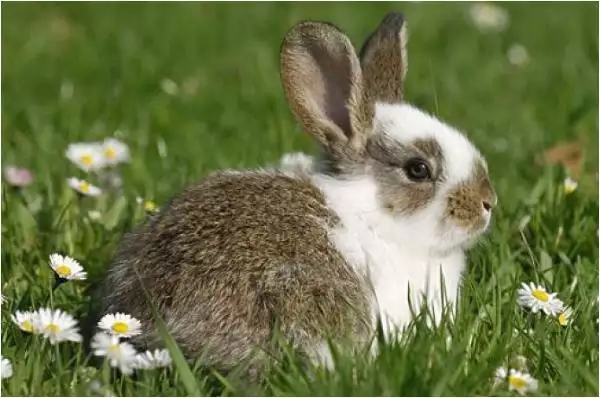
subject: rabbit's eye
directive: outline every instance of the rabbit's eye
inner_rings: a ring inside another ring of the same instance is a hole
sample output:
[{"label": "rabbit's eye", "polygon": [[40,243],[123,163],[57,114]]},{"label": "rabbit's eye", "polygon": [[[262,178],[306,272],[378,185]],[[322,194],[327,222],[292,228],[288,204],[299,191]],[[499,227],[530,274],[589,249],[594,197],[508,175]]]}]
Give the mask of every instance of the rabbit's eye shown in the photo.
[{"label": "rabbit's eye", "polygon": [[420,159],[411,159],[405,166],[405,171],[410,179],[414,181],[421,181],[426,180],[431,178],[430,170],[428,164],[424,161]]}]

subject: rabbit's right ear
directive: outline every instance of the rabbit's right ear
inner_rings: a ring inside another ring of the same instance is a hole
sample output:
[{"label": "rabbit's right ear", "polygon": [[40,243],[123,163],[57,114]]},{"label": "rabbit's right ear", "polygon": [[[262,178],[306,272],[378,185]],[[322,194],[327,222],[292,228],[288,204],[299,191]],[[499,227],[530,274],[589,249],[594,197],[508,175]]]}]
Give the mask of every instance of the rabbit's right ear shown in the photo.
[{"label": "rabbit's right ear", "polygon": [[368,37],[360,51],[360,60],[364,78],[365,92],[367,97],[377,102],[394,103],[403,102],[403,87],[408,65],[406,49],[407,37],[407,31],[405,19],[402,13],[393,12],[386,15],[380,23],[377,29]]},{"label": "rabbit's right ear", "polygon": [[367,132],[373,117],[373,107],[364,100],[362,73],[359,61],[352,44],[348,37],[334,25],[325,22],[305,21],[297,24],[286,35],[281,48],[281,76],[286,97],[295,116],[309,133],[327,149],[329,153],[337,157],[351,157],[359,153],[363,148]]}]

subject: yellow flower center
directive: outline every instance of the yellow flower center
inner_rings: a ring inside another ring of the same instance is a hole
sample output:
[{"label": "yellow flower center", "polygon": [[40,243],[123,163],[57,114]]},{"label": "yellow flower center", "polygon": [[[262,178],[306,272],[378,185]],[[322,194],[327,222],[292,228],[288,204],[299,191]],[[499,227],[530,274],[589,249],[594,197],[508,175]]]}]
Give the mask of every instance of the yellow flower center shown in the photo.
[{"label": "yellow flower center", "polygon": [[80,159],[81,163],[88,167],[92,165],[94,163],[94,159],[92,155],[88,154],[84,154],[86,155],[82,155]]},{"label": "yellow flower center", "polygon": [[544,302],[548,302],[549,300],[549,295],[545,292],[541,290],[534,290],[531,295],[540,301]]},{"label": "yellow flower center", "polygon": [[116,150],[113,148],[109,146],[104,149],[104,153],[107,158],[112,160],[116,158]]},{"label": "yellow flower center", "polygon": [[33,324],[28,320],[24,320],[26,321],[21,322],[20,326],[22,330],[29,332],[33,332]]},{"label": "yellow flower center", "polygon": [[53,323],[51,323],[46,326],[46,330],[51,333],[55,334],[59,332],[60,331],[60,327],[57,325]]},{"label": "yellow flower center", "polygon": [[71,275],[71,269],[67,266],[63,264],[55,268],[55,271],[60,277],[65,278]]},{"label": "yellow flower center", "polygon": [[564,313],[560,313],[558,317],[558,321],[561,326],[563,326],[567,325],[568,321],[568,318],[566,314]]},{"label": "yellow flower center", "polygon": [[148,200],[144,202],[144,209],[148,211],[153,211],[157,208],[156,207],[155,203],[149,200]]},{"label": "yellow flower center", "polygon": [[508,378],[508,383],[514,388],[520,390],[518,389],[523,389],[527,387],[527,382],[522,378],[517,376],[511,375]]},{"label": "yellow flower center", "polygon": [[115,322],[112,326],[112,330],[117,333],[123,334],[128,332],[129,328],[127,324],[123,322]]},{"label": "yellow flower center", "polygon": [[80,182],[79,187],[80,191],[84,193],[88,193],[90,189],[90,184],[86,182]]}]

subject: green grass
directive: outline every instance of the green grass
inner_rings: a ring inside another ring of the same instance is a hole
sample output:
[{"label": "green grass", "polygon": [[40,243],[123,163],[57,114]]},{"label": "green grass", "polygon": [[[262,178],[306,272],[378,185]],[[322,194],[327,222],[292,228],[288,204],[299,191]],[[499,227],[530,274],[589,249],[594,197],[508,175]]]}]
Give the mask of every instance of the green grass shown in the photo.
[{"label": "green grass", "polygon": [[[186,395],[181,372],[149,371],[109,381],[102,368],[93,367],[81,345],[64,342],[58,352],[37,336],[24,334],[9,320],[12,312],[53,304],[84,320],[88,306],[87,282],[66,283],[51,294],[53,275],[47,264],[49,254],[59,251],[81,260],[92,279],[101,278],[123,233],[145,217],[135,200],[138,195],[161,203],[211,170],[226,167],[251,167],[277,161],[286,151],[315,152],[311,142],[300,131],[285,102],[278,75],[278,52],[281,39],[291,24],[306,18],[329,20],[345,29],[357,47],[388,10],[404,10],[411,28],[406,99],[467,132],[486,157],[500,203],[491,231],[472,252],[456,322],[432,331],[420,328],[393,346],[386,346],[377,360],[341,357],[335,373],[319,372],[314,380],[292,366],[273,373],[266,385],[251,393],[294,395],[509,395],[505,388],[493,390],[490,381],[495,369],[520,354],[528,359],[528,370],[540,383],[538,394],[567,396],[598,395],[598,90],[598,4],[504,4],[512,20],[502,33],[480,33],[467,19],[468,4],[384,3],[268,3],[88,4],[12,3],[2,5],[2,163],[29,167],[36,175],[35,183],[22,192],[2,185],[2,293],[8,299],[2,306],[2,354],[13,362],[14,376],[2,382],[2,395],[88,395],[87,382],[101,379],[116,395]],[[78,200],[65,183],[67,176],[85,176],[63,156],[68,143],[104,139],[118,130],[133,152],[132,163],[122,167],[124,194]],[[564,169],[536,166],[534,157],[559,141],[587,138],[584,167],[578,191],[566,196],[562,188]],[[563,328],[550,318],[523,313],[515,303],[519,283],[539,281],[577,311],[572,324]],[[250,394],[250,390],[236,388],[236,383],[197,372],[197,384],[204,394]],[[505,54],[512,43],[521,43],[529,50],[531,61],[521,68],[510,65]],[[166,77],[178,83],[181,89],[176,96],[166,94],[159,83]],[[89,209],[102,210],[103,220],[94,223],[85,216]],[[451,346],[444,345],[448,334],[454,338]],[[166,147],[166,156],[159,156],[159,147]]]}]

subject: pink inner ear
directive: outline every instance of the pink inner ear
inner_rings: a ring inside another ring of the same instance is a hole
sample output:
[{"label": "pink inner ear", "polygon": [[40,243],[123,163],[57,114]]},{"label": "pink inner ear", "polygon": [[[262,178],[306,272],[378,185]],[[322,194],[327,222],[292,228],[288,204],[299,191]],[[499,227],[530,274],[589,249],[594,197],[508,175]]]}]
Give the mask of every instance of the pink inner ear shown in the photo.
[{"label": "pink inner ear", "polygon": [[351,135],[351,130],[349,112],[347,108],[347,103],[351,95],[352,75],[348,58],[346,54],[329,51],[319,44],[316,43],[310,46],[310,51],[314,57],[314,61],[310,67],[315,68],[305,76],[305,81],[309,95],[315,102],[319,112],[325,118],[330,120],[338,126],[347,136]]}]

